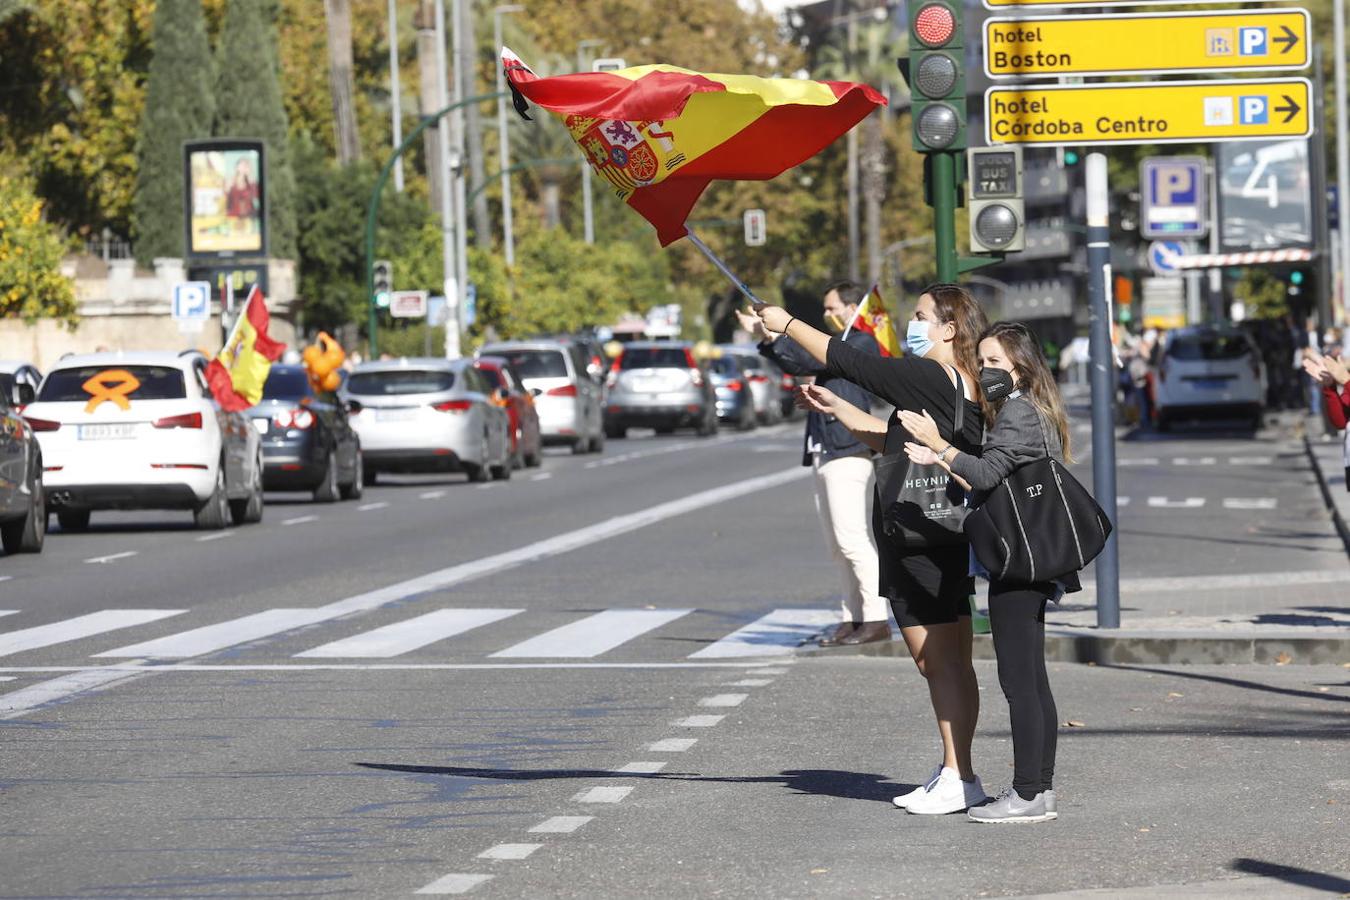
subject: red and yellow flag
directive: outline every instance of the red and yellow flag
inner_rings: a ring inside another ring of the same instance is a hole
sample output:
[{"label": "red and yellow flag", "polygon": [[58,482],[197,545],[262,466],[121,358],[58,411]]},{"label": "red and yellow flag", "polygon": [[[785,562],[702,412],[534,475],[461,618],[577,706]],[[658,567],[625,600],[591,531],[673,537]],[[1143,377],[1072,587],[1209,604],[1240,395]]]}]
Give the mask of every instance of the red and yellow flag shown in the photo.
[{"label": "red and yellow flag", "polygon": [[769,180],[810,158],[887,101],[870,86],[852,83],[699,73],[668,65],[647,65],[606,72],[538,78],[511,50],[502,47],[502,63],[518,109],[524,115],[529,100],[561,119],[597,173],[611,183],[617,195],[656,227],[662,247],[686,235],[685,218],[712,179]]},{"label": "red and yellow flag", "polygon": [[897,357],[901,355],[900,343],[894,323],[879,291],[879,286],[874,285],[867,296],[859,306],[854,319],[848,327],[873,335],[878,343],[882,356]]},{"label": "red and yellow flag", "polygon": [[262,291],[255,285],[252,289],[232,333],[217,357],[209,364],[206,375],[212,393],[222,408],[228,411],[241,411],[255,405],[260,399],[272,363],[282,355],[286,345],[271,338],[268,333],[270,318]]}]

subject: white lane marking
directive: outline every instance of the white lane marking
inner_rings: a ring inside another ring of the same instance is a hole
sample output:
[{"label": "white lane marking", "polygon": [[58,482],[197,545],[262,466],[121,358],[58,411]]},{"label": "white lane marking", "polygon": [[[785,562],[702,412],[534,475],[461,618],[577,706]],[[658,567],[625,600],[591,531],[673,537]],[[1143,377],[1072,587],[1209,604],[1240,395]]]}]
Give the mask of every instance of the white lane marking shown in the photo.
[{"label": "white lane marking", "polygon": [[17,718],[35,709],[77,694],[106,689],[120,682],[139,677],[146,670],[139,666],[103,667],[77,671],[0,696],[0,720]]},{"label": "white lane marking", "polygon": [[591,788],[578,793],[571,798],[573,802],[588,803],[602,803],[613,804],[622,801],[634,788],[630,786],[603,786]]},{"label": "white lane marking", "polygon": [[1156,466],[1160,464],[1160,459],[1155,457],[1122,457],[1117,459],[1117,466],[1122,467],[1147,466]]},{"label": "white lane marking", "polygon": [[530,481],[536,482],[548,480],[554,476],[549,472],[544,472],[531,476]]},{"label": "white lane marking", "polygon": [[16,614],[20,611],[16,610],[0,610],[0,617],[10,615]]},{"label": "white lane marking", "polygon": [[761,679],[744,679],[734,682],[730,682],[725,686],[740,687],[762,687],[772,684],[774,679],[769,678]]},{"label": "white lane marking", "polygon": [[781,675],[786,673],[789,669],[778,667],[757,665],[754,667],[746,670],[746,674],[759,675]]},{"label": "white lane marking", "polygon": [[519,860],[527,858],[538,849],[545,846],[541,843],[503,843],[494,846],[479,854],[478,858],[483,859],[506,860]]},{"label": "white lane marking", "polygon": [[173,616],[182,614],[186,610],[130,609],[104,610],[41,626],[0,634],[0,656],[46,647],[115,630],[149,623]]},{"label": "white lane marking", "polygon": [[710,707],[714,708],[739,706],[748,696],[748,694],[740,693],[734,693],[730,694],[720,694],[705,698],[699,700],[698,705],[702,707]]},{"label": "white lane marking", "polygon": [[[1121,593],[1188,592],[1214,590],[1232,590],[1329,584],[1350,584],[1350,569],[1334,570],[1293,571],[1226,575],[1222,574],[1187,576],[1123,579],[1120,585]],[[1084,590],[1095,590],[1095,580],[1083,580]]]},{"label": "white lane marking", "polygon": [[235,532],[227,530],[223,530],[207,534],[194,539],[197,542],[209,542],[226,538],[231,537]]},{"label": "white lane marking", "polygon": [[696,743],[698,739],[694,738],[668,738],[659,740],[648,746],[648,751],[653,752],[682,752],[686,751]]},{"label": "white lane marking", "polygon": [[0,582],[11,580],[13,576],[8,575],[0,576]]},{"label": "white lane marking", "polygon": [[594,819],[594,816],[554,816],[529,829],[529,833],[572,833]]},{"label": "white lane marking", "polygon": [[597,656],[645,633],[689,614],[693,610],[685,609],[659,610],[634,610],[610,609],[568,624],[492,654],[493,658],[588,658]]},{"label": "white lane marking", "polygon": [[1277,506],[1277,498],[1224,498],[1223,503],[1223,508],[1233,510],[1274,510]]},{"label": "white lane marking", "polygon": [[[407,580],[352,596],[320,607],[326,618],[336,618],[357,612],[363,612],[434,590],[439,590],[502,572],[524,564],[553,557],[655,524],[676,516],[802,479],[811,474],[810,468],[795,467],[772,474],[746,479],[609,519],[505,552],[449,567]],[[48,683],[52,690],[30,694],[46,698],[23,708],[11,704],[12,715],[17,716],[42,706],[82,692],[77,682],[58,679]],[[142,669],[134,674],[142,675],[166,671],[169,667],[157,667],[152,670]],[[599,666],[634,667],[626,664],[591,664]],[[536,665],[529,668],[545,668],[549,665]],[[119,674],[118,680],[132,677]],[[35,685],[34,691],[46,685]]]},{"label": "white lane marking", "polygon": [[1117,507],[1121,507],[1130,505],[1131,497],[1129,496],[1117,496]]},{"label": "white lane marking", "polygon": [[522,609],[486,609],[441,609],[313,648],[294,655],[299,658],[389,658],[413,651],[430,644],[521,613]]},{"label": "white lane marking", "polygon": [[477,490],[489,490],[494,488],[498,486],[498,483],[491,483],[487,484],[483,484],[477,485]]},{"label": "white lane marking", "polygon": [[745,663],[723,662],[681,662],[665,663],[643,662],[611,663],[584,662],[572,663],[334,663],[278,664],[223,663],[219,664],[183,662],[156,666],[149,670],[135,661],[128,663],[115,663],[103,665],[67,666],[0,666],[0,672],[74,672],[116,670],[134,670],[146,675],[173,671],[192,672],[226,672],[237,671],[280,672],[335,671],[445,671],[468,670],[562,670],[611,669],[620,670],[723,669],[745,668]]},{"label": "white lane marking", "polygon": [[1270,456],[1235,456],[1229,458],[1229,465],[1269,466],[1273,464],[1274,458]]},{"label": "white lane marking", "polygon": [[626,764],[614,770],[616,773],[625,774],[654,774],[658,773],[666,767],[668,763],[664,761],[634,761]]},{"label": "white lane marking", "polygon": [[446,493],[444,490],[435,490],[422,493],[419,495],[419,499],[428,500],[438,499],[444,497]]},{"label": "white lane marking", "polygon": [[778,655],[790,650],[821,631],[825,627],[838,621],[838,611],[814,609],[779,609],[770,613],[702,649],[690,654],[690,659]]},{"label": "white lane marking", "polygon": [[1192,497],[1179,500],[1172,500],[1166,497],[1150,496],[1147,501],[1149,508],[1182,509],[1192,509],[1201,508],[1205,505],[1206,499]]},{"label": "white lane marking", "polygon": [[462,894],[483,883],[490,880],[495,876],[488,874],[450,873],[417,890],[415,894],[441,895]]},{"label": "white lane marking", "polygon": [[306,515],[302,516],[286,519],[281,522],[281,525],[286,526],[291,526],[310,522],[317,521],[319,517],[315,515]]},{"label": "white lane marking", "polygon": [[96,654],[100,658],[148,657],[153,658],[183,658],[196,656],[266,637],[332,618],[329,614],[320,609],[271,609],[243,617]]},{"label": "white lane marking", "polygon": [[675,727],[711,727],[715,726],[725,719],[725,715],[694,715],[672,723]]},{"label": "white lane marking", "polygon": [[5,682],[17,680],[17,676],[0,676],[0,682]]},{"label": "white lane marking", "polygon": [[137,551],[124,551],[118,553],[102,556],[85,559],[83,562],[87,564],[105,564],[112,561],[133,557],[139,554]]},{"label": "white lane marking", "polygon": [[364,504],[357,507],[358,512],[372,511],[386,508],[390,505],[388,502],[380,501]]},{"label": "white lane marking", "polygon": [[1173,463],[1178,466],[1212,466],[1217,464],[1217,459],[1214,457],[1202,457],[1198,458],[1178,457],[1173,459]]}]

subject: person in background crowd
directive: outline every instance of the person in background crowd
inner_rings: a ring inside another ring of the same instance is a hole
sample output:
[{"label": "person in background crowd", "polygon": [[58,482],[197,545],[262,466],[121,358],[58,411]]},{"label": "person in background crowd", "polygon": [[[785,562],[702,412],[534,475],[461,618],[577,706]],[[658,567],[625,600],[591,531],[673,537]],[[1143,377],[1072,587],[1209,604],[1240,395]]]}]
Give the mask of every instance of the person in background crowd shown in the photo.
[{"label": "person in background crowd", "polygon": [[1309,375],[1303,366],[1304,359],[1311,354],[1320,358],[1321,350],[1319,338],[1314,320],[1310,317],[1306,319],[1304,328],[1296,333],[1296,348],[1293,361],[1293,368],[1300,383],[1304,400],[1308,413],[1315,418],[1321,417],[1321,385]]},{"label": "person in background crowd", "polygon": [[[914,463],[941,465],[973,491],[967,505],[976,509],[1016,467],[1050,456],[1064,464],[1071,461],[1068,421],[1060,393],[1033,332],[1021,323],[1001,322],[984,331],[979,346],[981,388],[987,405],[995,411],[979,456],[954,447],[939,435],[936,422],[926,412],[900,411],[901,423],[918,441],[905,443],[905,451]],[[988,575],[971,555],[972,570],[990,579],[989,612],[1000,683],[1009,705],[1014,757],[1013,785],[990,804],[968,810],[969,819],[981,823],[1031,823],[1058,817],[1053,785],[1057,740],[1058,717],[1046,670],[1044,648],[1045,608],[1067,591],[1081,590],[1076,573],[1054,582],[1012,583]]]},{"label": "person in background crowd", "polygon": [[[870,534],[868,510],[873,478],[870,448],[833,417],[810,410],[807,415],[802,465],[811,466],[815,476],[815,504],[831,555],[840,569],[843,591],[841,624],[819,643],[824,646],[861,644],[891,639],[887,608],[878,591],[878,552]],[[787,336],[768,332],[759,317],[737,310],[740,327],[759,339],[759,353],[791,375],[815,377],[819,383],[864,411],[870,410],[871,397],[865,390],[826,372],[824,367]],[[855,315],[866,291],[852,281],[838,281],[827,287],[823,300],[825,322],[832,336],[840,336]],[[864,353],[880,356],[880,348],[871,334],[853,329],[846,338],[847,344]]]},{"label": "person in background crowd", "polygon": [[1159,335],[1156,329],[1149,328],[1144,331],[1127,366],[1134,398],[1138,414],[1139,427],[1146,432],[1152,430],[1152,372],[1159,345]]},{"label": "person in background crowd", "polygon": [[1343,462],[1346,488],[1350,491],[1350,431],[1347,427],[1347,422],[1350,418],[1350,370],[1342,359],[1329,354],[1323,355],[1307,352],[1302,362],[1303,372],[1320,388],[1330,424],[1337,430],[1343,432]]},{"label": "person in background crowd", "polygon": [[[899,410],[928,410],[960,450],[976,452],[983,432],[975,344],[988,323],[983,311],[963,286],[937,283],[921,293],[906,333],[906,356],[897,359],[871,355],[807,326],[781,308],[766,306],[756,311],[767,329],[789,335],[830,374],[852,381],[898,408],[887,422],[873,416],[818,385],[805,386],[799,396],[805,408],[835,417],[872,448],[887,454],[900,454],[910,435],[900,423]],[[943,745],[943,760],[926,781],[892,801],[912,814],[939,815],[967,809],[987,799],[982,784],[975,773],[969,752],[979,712],[979,691],[972,662],[972,581],[969,572],[969,544],[963,540],[939,546],[909,546],[902,532],[894,536],[886,534],[879,502],[874,505],[872,523],[880,555],[880,591],[888,598],[912,658],[926,680]],[[962,432],[954,434],[957,403],[964,403]]]}]

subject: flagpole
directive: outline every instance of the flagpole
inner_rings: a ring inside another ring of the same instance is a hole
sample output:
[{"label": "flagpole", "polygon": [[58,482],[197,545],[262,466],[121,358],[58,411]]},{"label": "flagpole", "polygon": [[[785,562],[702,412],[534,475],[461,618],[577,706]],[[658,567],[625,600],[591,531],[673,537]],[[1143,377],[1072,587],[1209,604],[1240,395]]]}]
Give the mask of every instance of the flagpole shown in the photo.
[{"label": "flagpole", "polygon": [[226,341],[222,347],[221,354],[232,345],[241,327],[254,296],[260,290],[255,283],[251,289],[242,308],[237,315],[234,323]]},{"label": "flagpole", "polygon": [[737,277],[729,268],[696,234],[693,229],[686,225],[686,233],[691,242],[730,280],[737,289],[751,301],[752,305],[757,309],[766,305],[764,301],[760,300],[752,291],[747,284]]},{"label": "flagpole", "polygon": [[874,292],[878,291],[879,283],[874,283],[872,287],[864,298],[862,302],[855,307],[855,311],[846,326],[840,340],[846,340],[853,326],[869,301]]}]

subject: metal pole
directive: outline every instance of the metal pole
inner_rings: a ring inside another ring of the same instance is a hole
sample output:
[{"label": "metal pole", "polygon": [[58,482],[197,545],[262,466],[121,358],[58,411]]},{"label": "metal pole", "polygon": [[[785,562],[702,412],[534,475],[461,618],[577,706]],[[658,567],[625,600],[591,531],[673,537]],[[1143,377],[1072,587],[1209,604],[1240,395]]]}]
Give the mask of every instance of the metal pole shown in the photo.
[{"label": "metal pole", "polygon": [[[1219,184],[1217,170],[1217,159],[1212,157],[1206,167],[1206,177],[1208,182],[1209,254],[1218,255],[1220,248],[1221,224],[1218,218],[1218,200]],[[1223,321],[1229,317],[1225,309],[1222,282],[1222,269],[1217,266],[1208,270],[1208,280],[1210,315],[1212,321]]]},{"label": "metal pole", "polygon": [[[399,67],[397,17],[396,0],[388,0],[388,31],[390,74],[392,147],[397,148],[402,142],[401,109],[401,93]],[[402,159],[400,155],[396,160],[393,176],[396,192],[403,193],[404,183]]]},{"label": "metal pole", "polygon": [[[592,169],[584,149],[581,164],[582,189],[583,195],[584,240],[586,244],[594,244],[594,227],[592,189]],[[594,39],[585,39],[577,43],[577,68],[579,72],[586,71],[589,67],[585,61],[584,51],[588,48],[600,46],[605,42]]]},{"label": "metal pole", "polygon": [[[499,64],[496,68],[496,89],[500,95],[496,104],[501,172],[503,247],[506,266],[514,266],[514,248],[510,153],[505,98],[506,89],[503,69]],[[494,8],[494,52],[499,52],[503,45],[502,26],[502,15],[523,10],[524,6],[516,4],[498,6]]]},{"label": "metal pole", "polygon": [[934,234],[937,276],[939,282],[955,282],[959,274],[955,232],[956,188],[955,180],[956,158],[954,153],[944,151],[930,154],[931,194],[934,217]]},{"label": "metal pole", "polygon": [[451,173],[454,203],[456,250],[456,273],[455,286],[457,290],[453,307],[446,306],[454,312],[446,321],[445,358],[454,359],[462,356],[461,345],[462,318],[467,292],[468,275],[467,256],[467,217],[465,173],[466,159],[464,97],[468,95],[472,74],[470,53],[465,46],[464,0],[452,0],[452,58],[454,65],[453,99],[456,107],[451,116],[451,133],[455,154],[458,161],[457,170]]},{"label": "metal pole", "polygon": [[753,305],[757,309],[763,306],[764,302],[757,297],[745,282],[735,275],[723,260],[706,245],[686,223],[686,235],[690,240],[714,265]]},{"label": "metal pole", "polygon": [[1350,94],[1347,90],[1346,0],[1333,0],[1334,14],[1334,78],[1336,105],[1336,153],[1339,232],[1339,281],[1342,311],[1350,311],[1350,139],[1347,135],[1348,131],[1347,117],[1350,113]]},{"label": "metal pole", "polygon": [[1096,563],[1097,623],[1100,628],[1118,628],[1120,624],[1117,496],[1114,422],[1116,377],[1111,339],[1111,291],[1107,159],[1103,153],[1091,153],[1086,160],[1087,251],[1090,313],[1089,347],[1091,376],[1093,471],[1095,498],[1113,525],[1113,531]]},{"label": "metal pole", "polygon": [[[1319,335],[1323,335],[1333,325],[1332,308],[1332,284],[1329,254],[1328,218],[1324,209],[1328,171],[1326,158],[1325,131],[1326,114],[1324,100],[1325,95],[1321,45],[1313,45],[1312,50],[1314,87],[1312,107],[1309,111],[1314,128],[1308,149],[1308,159],[1311,176],[1312,204],[1312,233],[1314,245],[1314,281],[1316,294],[1314,298]],[[1343,118],[1345,111],[1341,109],[1339,118]]]},{"label": "metal pole", "polygon": [[[447,305],[445,349],[447,358],[458,356],[458,304],[455,221],[450,168],[450,123],[441,117],[438,128],[439,163],[444,170],[441,174],[443,188],[439,197],[442,235],[443,292]],[[446,28],[444,0],[434,0],[436,47],[437,89],[442,107],[450,107],[446,55]]]}]

